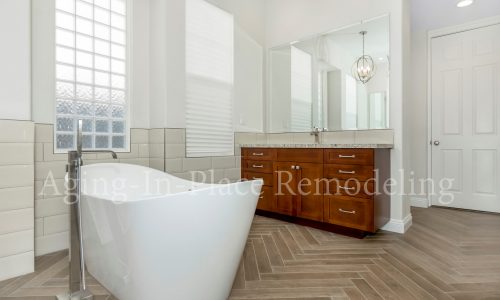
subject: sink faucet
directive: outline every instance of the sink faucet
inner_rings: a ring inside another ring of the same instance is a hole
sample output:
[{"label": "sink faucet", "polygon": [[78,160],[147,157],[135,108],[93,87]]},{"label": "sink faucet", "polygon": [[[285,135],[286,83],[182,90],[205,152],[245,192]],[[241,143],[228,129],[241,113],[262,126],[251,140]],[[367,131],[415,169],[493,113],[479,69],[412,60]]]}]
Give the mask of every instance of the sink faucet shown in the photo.
[{"label": "sink faucet", "polygon": [[68,151],[68,163],[67,167],[68,177],[68,201],[70,204],[70,244],[69,289],[69,293],[57,296],[57,300],[76,300],[92,300],[93,296],[86,287],[85,268],[83,242],[80,199],[81,197],[81,166],[83,165],[82,156],[83,153],[110,153],[114,159],[117,159],[117,155],[114,151],[108,150],[82,150],[83,138],[83,121],[78,119],[77,138],[77,145],[76,150]]},{"label": "sink faucet", "polygon": [[320,134],[323,130],[323,129],[316,126],[315,125],[310,133],[310,135],[314,135],[315,137],[315,143],[318,144],[320,143]]}]

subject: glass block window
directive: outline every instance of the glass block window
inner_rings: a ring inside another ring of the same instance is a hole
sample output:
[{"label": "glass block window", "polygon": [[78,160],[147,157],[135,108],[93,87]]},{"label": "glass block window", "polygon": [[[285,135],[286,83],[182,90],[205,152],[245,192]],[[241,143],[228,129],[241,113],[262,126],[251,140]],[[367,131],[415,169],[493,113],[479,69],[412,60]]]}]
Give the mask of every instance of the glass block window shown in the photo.
[{"label": "glass block window", "polygon": [[78,119],[83,119],[83,147],[87,149],[105,149],[124,150],[128,139],[127,108],[127,9],[126,0],[56,0],[55,27],[56,43],[55,47],[56,67],[56,107],[55,142],[56,151],[70,150],[76,148],[76,139],[77,123]]}]

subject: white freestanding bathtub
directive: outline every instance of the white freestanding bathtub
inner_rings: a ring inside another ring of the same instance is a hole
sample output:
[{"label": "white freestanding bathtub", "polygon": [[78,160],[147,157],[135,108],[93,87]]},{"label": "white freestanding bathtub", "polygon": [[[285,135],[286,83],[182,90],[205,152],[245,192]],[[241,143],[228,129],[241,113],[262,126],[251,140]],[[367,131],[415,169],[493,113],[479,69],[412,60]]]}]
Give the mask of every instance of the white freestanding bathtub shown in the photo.
[{"label": "white freestanding bathtub", "polygon": [[121,300],[171,299],[176,300],[222,300],[228,297],[245,246],[263,181],[250,181],[222,185],[202,184],[184,180],[162,172],[139,166],[113,163],[82,166],[82,222],[84,246],[87,269],[100,283]]}]

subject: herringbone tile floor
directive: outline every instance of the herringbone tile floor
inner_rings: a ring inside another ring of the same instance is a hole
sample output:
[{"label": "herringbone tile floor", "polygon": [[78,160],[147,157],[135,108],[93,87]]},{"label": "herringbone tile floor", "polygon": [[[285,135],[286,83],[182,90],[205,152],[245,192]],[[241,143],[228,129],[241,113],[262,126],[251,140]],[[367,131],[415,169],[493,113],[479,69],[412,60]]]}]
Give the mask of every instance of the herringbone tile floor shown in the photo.
[{"label": "herringbone tile floor", "polygon": [[[230,299],[307,299],[311,300],[354,299],[500,299],[500,216],[496,215],[437,208],[423,209],[412,209],[414,226],[404,235],[381,232],[361,240],[355,239],[262,217],[256,216],[233,288]],[[63,252],[37,258],[37,272],[23,277],[0,282],[0,299],[50,299],[65,288],[67,277],[67,255]],[[107,292],[94,280],[90,280],[91,290],[102,299],[108,299]]]}]

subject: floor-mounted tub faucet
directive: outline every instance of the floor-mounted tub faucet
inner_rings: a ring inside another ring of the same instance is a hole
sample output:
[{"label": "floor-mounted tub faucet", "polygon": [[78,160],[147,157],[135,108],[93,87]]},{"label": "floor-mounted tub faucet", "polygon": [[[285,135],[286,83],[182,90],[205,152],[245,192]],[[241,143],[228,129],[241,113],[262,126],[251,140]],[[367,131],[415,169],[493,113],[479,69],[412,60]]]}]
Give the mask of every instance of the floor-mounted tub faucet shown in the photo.
[{"label": "floor-mounted tub faucet", "polygon": [[68,188],[67,195],[70,206],[70,248],[69,283],[69,293],[63,295],[57,296],[57,300],[92,300],[93,296],[88,290],[86,285],[84,256],[80,200],[81,198],[81,166],[83,165],[82,156],[85,153],[110,153],[114,159],[117,159],[117,155],[114,151],[108,150],[82,150],[83,138],[83,121],[78,119],[77,138],[77,148],[73,151],[68,151],[68,163],[67,167],[68,177]]}]

